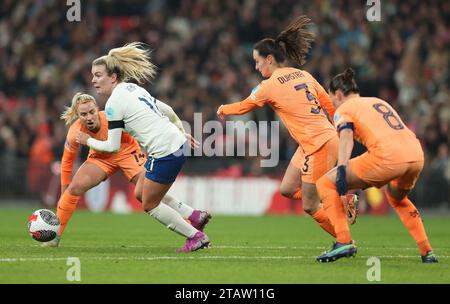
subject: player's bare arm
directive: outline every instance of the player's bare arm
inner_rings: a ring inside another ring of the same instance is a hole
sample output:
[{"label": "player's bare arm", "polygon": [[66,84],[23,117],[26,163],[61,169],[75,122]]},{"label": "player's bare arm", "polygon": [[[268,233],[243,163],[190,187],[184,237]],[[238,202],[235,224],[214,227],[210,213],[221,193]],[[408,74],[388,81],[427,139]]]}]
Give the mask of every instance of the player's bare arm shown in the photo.
[{"label": "player's bare arm", "polygon": [[340,166],[344,166],[346,167],[350,158],[354,143],[353,140],[353,130],[349,128],[345,128],[347,129],[342,129],[340,132],[340,139],[339,148],[338,161],[337,165]]},{"label": "player's bare arm", "polygon": [[353,124],[347,123],[339,127],[340,131],[340,140],[338,154],[338,159],[336,177],[336,185],[339,196],[343,196],[347,193],[348,187],[347,188],[346,168],[351,155],[351,152],[353,148]]}]

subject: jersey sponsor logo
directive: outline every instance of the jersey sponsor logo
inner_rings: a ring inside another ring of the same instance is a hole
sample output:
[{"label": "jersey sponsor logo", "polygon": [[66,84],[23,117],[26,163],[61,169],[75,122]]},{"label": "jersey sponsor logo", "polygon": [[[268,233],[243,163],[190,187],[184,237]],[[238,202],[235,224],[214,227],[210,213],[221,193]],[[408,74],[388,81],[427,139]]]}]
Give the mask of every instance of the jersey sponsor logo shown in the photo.
[{"label": "jersey sponsor logo", "polygon": [[341,117],[341,116],[336,110],[334,117],[334,125],[339,131],[339,129],[342,124],[346,124],[347,123],[344,118],[345,117]]},{"label": "jersey sponsor logo", "polygon": [[409,212],[410,217],[416,218],[421,216],[420,215],[420,214],[417,209],[413,210],[415,211]]},{"label": "jersey sponsor logo", "polygon": [[253,100],[257,99],[256,98],[256,94],[258,91],[260,87],[260,85],[256,86],[256,87],[252,89],[251,94],[252,95],[250,95]]},{"label": "jersey sponsor logo", "polygon": [[338,124],[339,119],[340,121],[340,115],[338,111],[336,111],[334,115],[334,118],[333,119],[336,127]]},{"label": "jersey sponsor logo", "polygon": [[105,111],[107,119],[112,119],[114,112],[114,111],[112,107],[109,107],[105,108]]}]

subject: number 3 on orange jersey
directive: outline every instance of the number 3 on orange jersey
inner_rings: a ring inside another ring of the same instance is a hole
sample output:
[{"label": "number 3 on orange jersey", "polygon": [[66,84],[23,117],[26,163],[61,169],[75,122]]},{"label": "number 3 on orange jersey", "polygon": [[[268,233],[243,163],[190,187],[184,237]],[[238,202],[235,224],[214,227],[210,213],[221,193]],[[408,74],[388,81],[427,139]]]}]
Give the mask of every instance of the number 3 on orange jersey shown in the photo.
[{"label": "number 3 on orange jersey", "polygon": [[300,84],[295,86],[294,88],[298,91],[304,89],[305,89],[307,99],[310,101],[312,101],[316,104],[317,108],[311,108],[311,113],[315,114],[319,114],[322,107],[320,105],[317,101],[315,97],[313,96],[309,90],[307,85],[304,83],[305,84]]}]

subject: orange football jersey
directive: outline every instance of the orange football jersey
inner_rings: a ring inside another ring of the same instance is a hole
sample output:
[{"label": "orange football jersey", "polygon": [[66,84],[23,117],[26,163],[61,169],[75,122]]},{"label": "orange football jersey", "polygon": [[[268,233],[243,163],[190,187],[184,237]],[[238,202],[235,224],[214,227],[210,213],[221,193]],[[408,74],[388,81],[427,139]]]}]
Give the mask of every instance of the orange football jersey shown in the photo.
[{"label": "orange football jersey", "polygon": [[221,108],[224,115],[238,115],[246,113],[257,107],[261,107],[268,103],[278,115],[288,130],[293,139],[300,145],[306,155],[310,155],[319,150],[322,145],[336,135],[336,131],[332,124],[328,119],[323,109],[327,110],[329,117],[333,117],[335,109],[327,93],[321,85],[307,72],[296,68],[286,67],[275,70],[271,77],[263,81],[256,87],[252,90],[251,95],[241,102],[225,105]]},{"label": "orange football jersey", "polygon": [[394,164],[406,162],[420,161],[424,159],[423,152],[419,141],[414,133],[408,129],[394,109],[385,101],[378,98],[370,97],[356,97],[348,100],[339,107],[336,111],[334,119],[335,125],[338,130],[344,123],[353,123],[354,131],[354,138],[367,147],[369,154],[380,159],[384,163]]}]

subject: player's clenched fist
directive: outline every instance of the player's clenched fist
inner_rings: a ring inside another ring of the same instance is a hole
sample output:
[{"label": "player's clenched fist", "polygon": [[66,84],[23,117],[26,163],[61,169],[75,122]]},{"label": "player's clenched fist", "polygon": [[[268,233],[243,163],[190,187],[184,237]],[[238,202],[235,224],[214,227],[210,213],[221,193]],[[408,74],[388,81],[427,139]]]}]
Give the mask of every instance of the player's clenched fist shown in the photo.
[{"label": "player's clenched fist", "polygon": [[224,120],[225,116],[225,114],[224,116],[222,109],[223,111],[223,105],[222,105],[218,108],[217,112],[217,116],[222,120]]},{"label": "player's clenched fist", "polygon": [[76,140],[76,142],[83,145],[87,145],[87,140],[92,137],[81,131],[77,131]]}]

